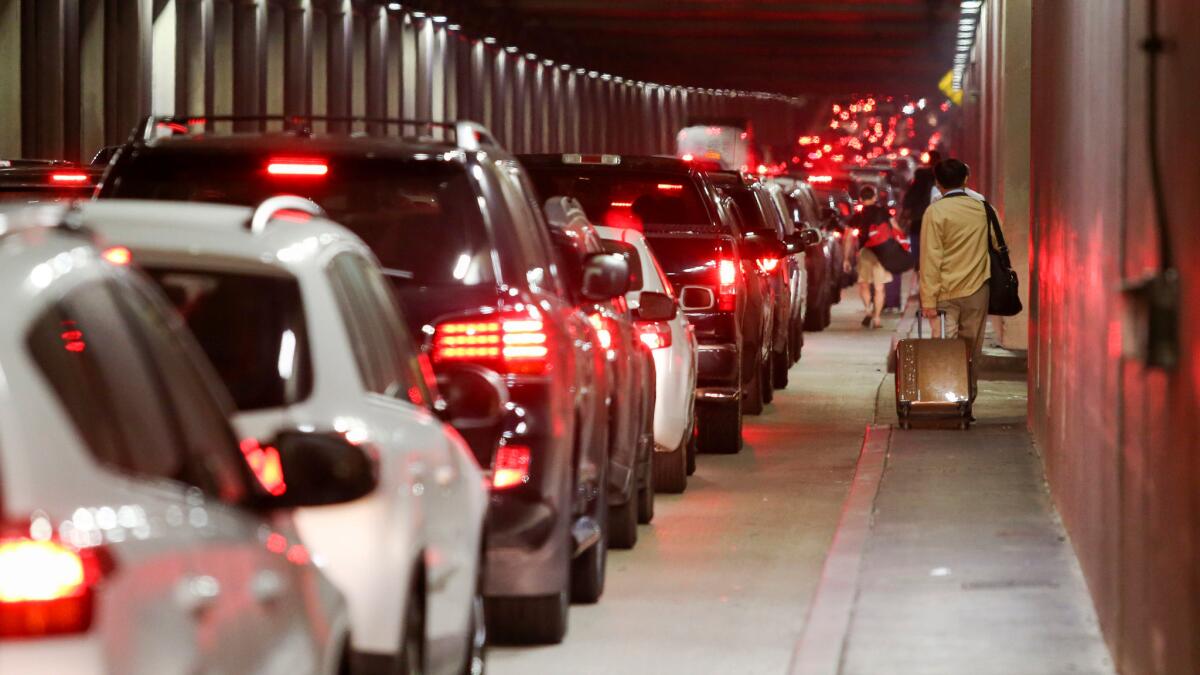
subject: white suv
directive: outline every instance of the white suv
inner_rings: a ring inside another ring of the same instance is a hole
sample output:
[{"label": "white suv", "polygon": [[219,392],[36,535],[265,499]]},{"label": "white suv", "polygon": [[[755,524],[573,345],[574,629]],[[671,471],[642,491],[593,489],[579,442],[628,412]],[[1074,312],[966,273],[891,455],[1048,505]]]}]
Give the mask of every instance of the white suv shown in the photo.
[{"label": "white suv", "polygon": [[[664,492],[682,492],[686,486],[686,477],[694,472],[696,447],[693,441],[694,411],[697,371],[697,343],[694,330],[683,313],[678,311],[670,284],[641,232],[632,229],[597,226],[596,230],[613,251],[626,254],[632,273],[632,289],[627,295],[627,303],[644,318],[637,324],[642,341],[651,351],[655,363],[656,395],[653,426],[655,445],[654,466],[655,488]],[[647,301],[662,305],[669,299],[669,311],[663,312],[661,307],[650,308]],[[669,318],[648,321],[652,315]]]},{"label": "white suv", "polygon": [[[483,666],[484,627],[478,583],[487,492],[478,463],[460,436],[435,416],[436,388],[429,366],[420,358],[373,254],[357,236],[324,218],[314,203],[295,197],[274,197],[255,209],[208,204],[106,200],[82,206],[82,220],[106,239],[117,260],[129,260],[156,281],[179,310],[235,398],[235,424],[250,447],[282,425],[332,426],[354,442],[370,444],[379,451],[381,488],[370,497],[345,505],[301,510],[295,515],[301,537],[348,600],[355,660],[364,670],[466,672]],[[496,408],[487,414],[499,415],[500,390],[492,386]]]},{"label": "white suv", "polygon": [[245,457],[230,427],[228,397],[176,315],[153,286],[102,260],[85,231],[62,224],[76,215],[58,206],[0,213],[0,455],[0,671],[23,675],[73,673],[338,673],[348,649],[348,613],[340,594],[312,563],[292,524],[289,508],[359,499],[377,485],[373,460],[335,434],[285,432],[262,444],[260,457]]}]

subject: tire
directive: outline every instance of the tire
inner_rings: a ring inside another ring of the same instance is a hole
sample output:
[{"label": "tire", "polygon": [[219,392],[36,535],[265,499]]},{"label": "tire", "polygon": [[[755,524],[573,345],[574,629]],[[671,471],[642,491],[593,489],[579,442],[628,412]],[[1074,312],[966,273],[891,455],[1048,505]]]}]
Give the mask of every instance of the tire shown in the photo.
[{"label": "tire", "polygon": [[762,413],[764,408],[764,401],[762,379],[763,368],[761,362],[753,368],[754,372],[751,381],[743,385],[743,413],[750,415],[758,415]]},{"label": "tire", "polygon": [[697,448],[700,453],[733,454],[742,450],[742,414],[740,402],[707,405],[698,411],[697,420],[699,431],[697,438]]},{"label": "tire", "polygon": [[776,356],[773,352],[769,352],[767,361],[762,366],[759,380],[764,404],[769,404],[773,402],[775,388],[773,379]]},{"label": "tire", "polygon": [[829,327],[832,322],[832,305],[828,302],[826,302],[823,308],[823,319],[824,327]]},{"label": "tire", "polygon": [[689,436],[686,448],[686,472],[689,477],[696,472],[696,461],[698,437],[694,430]]},{"label": "tire", "polygon": [[401,638],[401,649],[398,655],[398,667],[397,672],[401,675],[423,675],[426,671],[425,663],[426,653],[425,622],[425,597],[423,584],[418,580],[414,580],[409,591],[409,601],[405,607],[403,632]]},{"label": "tire", "polygon": [[636,478],[633,492],[624,504],[608,507],[608,531],[607,542],[610,547],[616,549],[632,549],[636,544],[638,537],[638,505],[640,489],[636,485]]},{"label": "tire", "polygon": [[569,606],[567,590],[555,594],[544,596],[487,598],[485,602],[485,614],[489,638],[508,644],[559,644],[566,635]]},{"label": "tire", "polygon": [[786,389],[789,383],[789,372],[791,365],[795,362],[792,358],[791,344],[791,340],[788,340],[788,344],[783,353],[775,353],[773,359],[771,376],[772,384],[775,389]]},{"label": "tire", "polygon": [[653,458],[650,458],[650,462],[646,464],[646,473],[643,485],[638,492],[638,523],[644,525],[652,522],[655,514],[655,506],[656,488],[653,475]]},{"label": "tire", "polygon": [[821,302],[818,298],[810,297],[806,312],[804,317],[803,330],[811,332],[818,332],[823,331],[826,326],[825,322],[825,318],[829,311],[827,302]]},{"label": "tire", "polygon": [[[601,535],[595,544],[586,550],[572,561],[570,573],[570,597],[572,602],[583,604],[594,604],[599,600],[603,592],[605,584],[609,530],[607,520],[609,509],[606,503],[600,503],[597,510],[605,522],[601,522]],[[601,490],[599,499],[606,502],[605,493]],[[631,497],[629,503],[634,502]]]},{"label": "tire", "polygon": [[685,438],[677,449],[668,453],[655,453],[653,459],[653,484],[656,491],[672,494],[679,494],[684,492],[687,486],[688,466],[688,451],[689,439]]},{"label": "tire", "polygon": [[472,603],[470,623],[468,627],[466,649],[463,663],[459,670],[460,675],[484,675],[486,670],[486,655],[487,635],[486,622],[482,592],[483,574],[483,564],[484,560],[481,553],[481,558],[478,566],[476,590]]}]

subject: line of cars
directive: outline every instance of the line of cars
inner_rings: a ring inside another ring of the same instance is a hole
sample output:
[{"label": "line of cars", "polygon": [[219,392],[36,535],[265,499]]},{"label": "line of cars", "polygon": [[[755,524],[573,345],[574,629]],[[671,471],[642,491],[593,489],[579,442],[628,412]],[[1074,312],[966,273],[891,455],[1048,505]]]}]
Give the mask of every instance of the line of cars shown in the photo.
[{"label": "line of cars", "polygon": [[[604,590],[608,547],[630,548],[654,513],[655,491],[683,492],[700,452],[740,451],[742,415],[762,412],[800,354],[811,278],[806,257],[829,239],[799,217],[782,187],[668,158],[578,154],[512,157],[475,123],[426,125],[423,139],[313,133],[314,120],[280,119],[281,131],[216,134],[227,119],[150,117],[111,157],[92,202],[6,212],[0,224],[6,304],[23,308],[0,336],[0,396],[22,402],[0,412],[0,659],[31,673],[69,661],[78,671],[483,672],[485,642],[554,643],[566,634],[570,602],[597,602]],[[130,634],[154,635],[145,649],[126,649]]]}]

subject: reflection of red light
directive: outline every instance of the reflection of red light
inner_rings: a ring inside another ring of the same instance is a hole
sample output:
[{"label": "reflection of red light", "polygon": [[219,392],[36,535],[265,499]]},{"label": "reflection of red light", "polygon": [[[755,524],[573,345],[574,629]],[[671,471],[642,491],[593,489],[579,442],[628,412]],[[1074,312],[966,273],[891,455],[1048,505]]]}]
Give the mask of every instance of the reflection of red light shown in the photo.
[{"label": "reflection of red light", "polygon": [[287,546],[287,540],[283,535],[277,532],[273,532],[267,537],[266,548],[273,553],[280,554],[286,550]]},{"label": "reflection of red light", "polygon": [[290,562],[297,565],[304,565],[308,563],[310,558],[306,548],[302,545],[298,544],[294,544],[287,550],[286,559]]},{"label": "reflection of red light", "polygon": [[671,346],[672,340],[670,325],[668,323],[660,321],[638,321],[635,325],[639,339],[645,347],[652,350],[665,348]]},{"label": "reflection of red light", "polygon": [[65,343],[64,347],[67,351],[75,353],[79,353],[85,351],[86,343],[82,341],[73,341]]},{"label": "reflection of red light", "polygon": [[132,259],[131,251],[127,248],[122,246],[117,246],[106,249],[102,254],[103,259],[113,265],[122,266],[128,265]]},{"label": "reflection of red light", "polygon": [[493,478],[493,487],[500,490],[510,488],[524,483],[529,480],[529,471],[531,460],[531,451],[529,447],[518,445],[505,445],[498,448],[495,456]]},{"label": "reflection of red light", "polygon": [[240,441],[240,448],[249,467],[262,487],[271,495],[276,496],[284,494],[287,489],[283,474],[281,461],[278,450],[271,446],[262,446],[255,438],[248,438]]},{"label": "reflection of red light", "polygon": [[778,258],[760,258],[756,261],[759,268],[765,273],[770,273],[776,270],[780,261]]}]

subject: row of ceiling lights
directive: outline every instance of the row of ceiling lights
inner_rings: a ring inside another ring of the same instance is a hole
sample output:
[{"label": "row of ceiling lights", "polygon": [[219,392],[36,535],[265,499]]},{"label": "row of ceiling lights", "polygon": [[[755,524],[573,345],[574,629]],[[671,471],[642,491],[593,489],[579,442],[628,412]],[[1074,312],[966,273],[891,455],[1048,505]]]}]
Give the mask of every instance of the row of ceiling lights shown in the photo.
[{"label": "row of ceiling lights", "polygon": [[984,0],[962,0],[960,7],[960,16],[959,20],[953,71],[953,89],[961,89],[964,73],[970,58],[970,53],[973,47]]},{"label": "row of ceiling lights", "polygon": [[[766,92],[752,92],[724,89],[708,89],[688,86],[684,87],[664,85],[636,80],[627,80],[621,77],[583,68],[575,68],[565,63],[556,65],[563,71],[574,70],[577,74],[621,84],[627,83],[636,87],[677,89],[691,93],[704,93],[716,96],[747,97],[784,101],[799,105],[804,103],[803,99]],[[448,17],[441,15],[430,15],[423,11],[413,10],[408,13],[413,20],[423,20],[428,19],[449,31],[460,31],[461,25],[454,23],[450,23]],[[389,11],[400,12],[405,9],[400,2],[389,2],[385,5]],[[495,37],[488,36],[481,39],[482,44],[491,46],[499,43]],[[515,46],[505,46],[502,50],[510,54],[517,54],[521,50]],[[542,59],[542,65],[548,68],[557,67],[552,59]],[[525,58],[532,61],[539,60],[535,53],[526,53]]]}]

